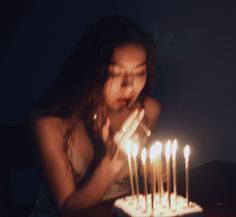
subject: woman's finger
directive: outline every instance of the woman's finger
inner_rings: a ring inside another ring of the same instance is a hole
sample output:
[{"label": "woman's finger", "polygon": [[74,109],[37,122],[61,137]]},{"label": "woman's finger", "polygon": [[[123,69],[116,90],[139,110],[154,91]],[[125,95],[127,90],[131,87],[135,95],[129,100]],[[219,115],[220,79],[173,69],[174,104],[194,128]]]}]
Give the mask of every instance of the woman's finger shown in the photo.
[{"label": "woman's finger", "polygon": [[122,136],[121,134],[120,143],[123,144],[129,139],[130,139],[130,138],[136,130],[144,116],[144,109],[142,109],[137,116],[131,123],[128,128],[123,134]]},{"label": "woman's finger", "polygon": [[114,140],[118,145],[119,143],[119,142],[125,131],[126,132],[128,128],[129,130],[129,127],[135,118],[137,117],[138,113],[139,113],[138,109],[139,108],[135,109],[136,110],[129,115],[129,116],[124,122],[121,127],[119,131],[118,130],[114,136]]},{"label": "woman's finger", "polygon": [[131,113],[128,117],[123,123],[121,127],[121,131],[124,132],[125,132],[128,127],[129,129],[129,127],[133,121],[137,116],[139,113],[138,108],[134,110],[135,111]]},{"label": "woman's finger", "polygon": [[110,133],[110,118],[107,118],[106,122],[102,127],[102,138],[105,143],[108,138]]}]

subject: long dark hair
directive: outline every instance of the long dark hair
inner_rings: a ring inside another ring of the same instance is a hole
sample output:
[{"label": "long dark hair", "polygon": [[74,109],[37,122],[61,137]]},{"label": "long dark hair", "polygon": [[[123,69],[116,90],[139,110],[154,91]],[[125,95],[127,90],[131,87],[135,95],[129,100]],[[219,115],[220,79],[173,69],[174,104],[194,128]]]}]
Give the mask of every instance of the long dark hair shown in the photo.
[{"label": "long dark hair", "polygon": [[105,83],[109,76],[107,71],[109,65],[112,64],[113,52],[116,47],[130,43],[142,46],[146,52],[147,74],[147,82],[138,99],[141,103],[144,97],[150,90],[150,84],[155,71],[156,51],[155,45],[151,36],[145,32],[133,22],[127,18],[115,15],[99,19],[94,23],[88,27],[86,31],[82,35],[79,42],[74,51],[64,64],[60,75],[54,84],[36,106],[36,110],[41,110],[41,116],[56,116],[62,118],[73,120],[71,126],[67,130],[65,134],[65,152],[68,153],[70,142],[76,127],[81,119],[85,125],[94,147],[94,158],[91,164],[92,171],[101,159],[104,153],[104,145],[99,136],[103,120],[101,119],[96,128],[92,119],[93,114],[103,103],[103,88]]}]

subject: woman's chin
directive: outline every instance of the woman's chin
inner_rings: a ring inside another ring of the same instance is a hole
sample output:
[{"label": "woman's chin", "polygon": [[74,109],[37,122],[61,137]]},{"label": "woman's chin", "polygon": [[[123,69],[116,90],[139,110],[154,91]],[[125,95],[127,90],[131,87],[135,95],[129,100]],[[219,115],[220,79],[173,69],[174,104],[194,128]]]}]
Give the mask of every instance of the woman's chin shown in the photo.
[{"label": "woman's chin", "polygon": [[107,105],[109,108],[110,109],[113,111],[119,111],[125,108],[131,108],[134,104],[135,100],[131,100],[133,101],[129,100],[130,101],[125,100],[116,100],[116,101],[112,103],[109,105]]},{"label": "woman's chin", "polygon": [[120,105],[116,105],[108,106],[108,107],[112,112],[116,112],[121,110],[125,108],[127,108],[127,104],[124,104]]}]

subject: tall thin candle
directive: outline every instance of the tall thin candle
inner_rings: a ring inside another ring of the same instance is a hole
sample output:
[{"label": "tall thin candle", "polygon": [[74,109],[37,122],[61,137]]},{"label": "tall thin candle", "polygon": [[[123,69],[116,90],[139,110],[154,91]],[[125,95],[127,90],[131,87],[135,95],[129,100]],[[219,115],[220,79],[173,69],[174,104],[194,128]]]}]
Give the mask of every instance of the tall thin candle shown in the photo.
[{"label": "tall thin candle", "polygon": [[155,162],[156,150],[156,146],[154,145],[152,145],[150,149],[150,161],[152,179],[152,209],[154,209],[154,203],[156,191],[156,181],[155,166]]},{"label": "tall thin candle", "polygon": [[148,192],[147,187],[147,178],[146,163],[146,158],[147,152],[145,147],[144,147],[141,153],[141,158],[143,169],[144,186],[145,201],[146,205],[146,210],[147,208],[147,190]]},{"label": "tall thin candle", "polygon": [[134,199],[134,194],[135,196],[134,190],[133,175],[131,161],[131,151],[132,141],[130,140],[128,140],[126,146],[126,150],[128,161],[129,173],[130,177],[130,181],[131,191],[133,199]]},{"label": "tall thin candle", "polygon": [[163,188],[162,171],[162,161],[161,157],[162,149],[162,144],[163,143],[159,142],[154,143],[157,145],[157,151],[158,155],[157,159],[158,161],[157,165],[158,169],[157,168],[158,178],[158,192],[160,205],[162,204],[162,200]]},{"label": "tall thin candle", "polygon": [[137,161],[136,156],[137,158],[138,148],[138,144],[134,142],[132,148],[132,156],[134,165],[134,169],[135,183],[137,196],[137,200],[139,203],[139,189],[138,174]]},{"label": "tall thin candle", "polygon": [[168,199],[168,204],[170,209],[171,207],[170,192],[170,162],[171,148],[171,144],[169,139],[166,145],[166,151],[165,149],[166,158],[166,164],[167,180],[167,185]]},{"label": "tall thin candle", "polygon": [[175,139],[172,145],[172,162],[173,178],[173,184],[174,198],[177,199],[177,179],[176,164],[176,158],[177,144],[177,140]]},{"label": "tall thin candle", "polygon": [[186,145],[185,149],[184,150],[185,166],[185,174],[186,190],[186,194],[187,206],[189,206],[189,161],[190,149],[189,145]]}]

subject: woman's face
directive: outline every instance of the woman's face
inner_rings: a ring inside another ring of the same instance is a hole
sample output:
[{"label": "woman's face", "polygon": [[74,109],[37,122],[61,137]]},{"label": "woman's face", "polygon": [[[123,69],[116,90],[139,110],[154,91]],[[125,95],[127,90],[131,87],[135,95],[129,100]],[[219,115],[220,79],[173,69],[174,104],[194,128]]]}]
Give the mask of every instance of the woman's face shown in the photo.
[{"label": "woman's face", "polygon": [[113,55],[113,64],[108,67],[108,72],[110,75],[108,79],[105,83],[103,92],[106,105],[110,108],[114,110],[118,110],[125,106],[129,106],[134,103],[137,98],[144,87],[146,82],[147,77],[146,70],[146,53],[144,49],[140,46],[131,44],[120,46],[115,49]]}]

